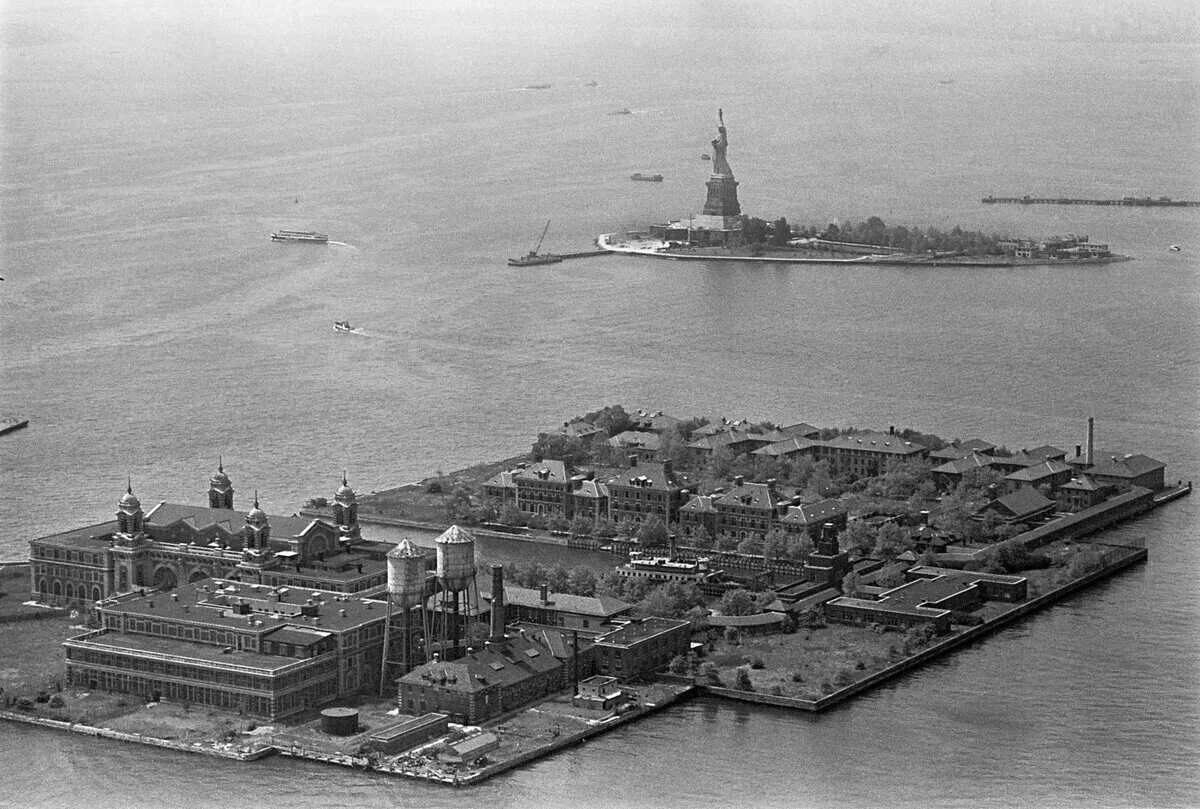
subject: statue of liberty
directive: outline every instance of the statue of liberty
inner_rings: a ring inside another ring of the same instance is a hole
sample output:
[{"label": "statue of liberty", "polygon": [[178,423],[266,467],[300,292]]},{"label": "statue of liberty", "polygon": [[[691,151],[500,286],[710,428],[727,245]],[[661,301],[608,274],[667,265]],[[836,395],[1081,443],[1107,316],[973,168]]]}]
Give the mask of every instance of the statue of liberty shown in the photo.
[{"label": "statue of liberty", "polygon": [[713,174],[732,176],[733,172],[726,159],[726,152],[728,145],[728,140],[723,120],[723,110],[719,109],[719,137],[711,142],[713,149]]}]

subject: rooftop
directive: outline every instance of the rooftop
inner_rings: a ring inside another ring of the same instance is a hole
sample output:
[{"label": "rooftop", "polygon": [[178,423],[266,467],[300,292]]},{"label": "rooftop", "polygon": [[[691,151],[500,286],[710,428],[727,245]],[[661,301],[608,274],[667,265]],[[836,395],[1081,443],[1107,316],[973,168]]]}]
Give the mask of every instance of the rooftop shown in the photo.
[{"label": "rooftop", "polygon": [[651,637],[684,627],[690,626],[688,621],[655,617],[649,617],[639,620],[635,620],[597,638],[595,643],[606,645],[629,646]]},{"label": "rooftop", "polygon": [[169,593],[160,592],[104,603],[101,610],[106,614],[139,615],[189,624],[246,629],[254,621],[254,628],[266,632],[285,625],[303,630],[315,629],[339,632],[386,618],[385,603],[373,599],[357,598],[330,591],[259,585],[220,579],[207,579],[179,587]]},{"label": "rooftop", "polygon": [[[604,619],[626,612],[632,608],[632,604],[605,596],[590,597],[561,593],[548,593],[548,604],[543,604],[540,590],[511,585],[506,583],[504,589],[506,604],[517,606],[551,609],[562,612]],[[480,597],[491,603],[492,595],[490,584],[480,587]]]},{"label": "rooftop", "polygon": [[136,652],[167,656],[200,664],[216,665],[224,667],[241,666],[259,670],[262,674],[269,674],[278,670],[314,658],[297,658],[278,655],[269,655],[248,651],[233,649],[226,651],[226,647],[185,640],[141,634],[124,634],[107,630],[103,630],[67,640],[67,643],[77,643],[94,647],[101,646],[111,647],[121,651]]}]

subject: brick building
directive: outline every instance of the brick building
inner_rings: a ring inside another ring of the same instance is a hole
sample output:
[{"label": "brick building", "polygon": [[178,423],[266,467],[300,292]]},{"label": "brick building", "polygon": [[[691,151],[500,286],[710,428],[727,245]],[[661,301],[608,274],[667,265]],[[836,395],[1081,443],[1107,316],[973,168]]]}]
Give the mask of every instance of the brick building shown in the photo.
[{"label": "brick building", "polygon": [[655,617],[650,617],[630,622],[619,628],[598,637],[595,641],[596,666],[599,674],[612,676],[623,681],[643,678],[666,668],[673,657],[687,653],[690,649],[691,627],[688,621]]},{"label": "brick building", "polygon": [[630,458],[631,466],[606,482],[609,501],[609,517],[614,521],[629,520],[639,523],[656,516],[668,525],[678,518],[682,490],[678,483],[669,460],[656,463],[641,463],[635,456]]},{"label": "brick building", "polygon": [[273,718],[308,709],[336,699],[378,688],[386,610],[384,602],[329,591],[299,590],[208,578],[170,592],[118,596],[100,603],[99,612],[102,628],[65,641],[68,680],[74,687],[134,694],[147,699],[186,701]]},{"label": "brick building", "polygon": [[383,556],[389,546],[363,540],[357,522],[357,497],[344,478],[333,502],[333,519],[269,515],[256,504],[246,513],[234,509],[234,489],[221,464],[210,480],[208,507],[161,502],[145,512],[130,485],[119,501],[116,520],[30,540],[31,591],[35,600],[90,610],[98,600],[143,588],[169,588],[211,577],[226,577],[275,586],[297,586],[360,594],[380,592],[387,582]]},{"label": "brick building", "polygon": [[539,460],[514,473],[512,478],[516,488],[516,504],[519,509],[531,514],[556,515],[569,518],[573,515],[571,472],[562,460]]}]

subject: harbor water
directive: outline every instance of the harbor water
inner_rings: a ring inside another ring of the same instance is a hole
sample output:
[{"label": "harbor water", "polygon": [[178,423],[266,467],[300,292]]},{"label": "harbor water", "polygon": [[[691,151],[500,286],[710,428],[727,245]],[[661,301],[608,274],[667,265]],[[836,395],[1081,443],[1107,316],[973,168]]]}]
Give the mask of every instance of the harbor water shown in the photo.
[{"label": "harbor water", "polygon": [[[334,493],[344,468],[360,494],[523,451],[540,431],[610,402],[671,412],[883,429],[902,426],[1018,447],[1051,443],[1072,452],[1093,415],[1099,449],[1146,453],[1167,462],[1171,481],[1200,473],[1200,213],[1188,208],[981,205],[985,195],[1200,198],[1197,60],[1189,45],[840,32],[809,26],[780,6],[769,21],[739,5],[518,3],[396,7],[355,2],[271,4],[42,3],[19,0],[4,4],[0,98],[0,414],[29,418],[29,427],[0,438],[0,560],[26,556],[28,538],[110,519],[128,478],[142,502],[201,502],[220,455],[243,505],[257,492],[268,513],[291,514],[309,497]],[[1,799],[28,806],[444,806],[487,803],[494,806],[1159,806],[1200,804],[1200,502],[1192,496],[1113,532],[1149,547],[1149,562],[818,718],[704,699],[691,701],[465,792],[283,760],[240,764],[7,724],[0,727]],[[544,252],[588,251],[596,235],[701,212],[718,107],[723,108],[744,211],[806,225],[848,218],[1032,236],[1086,234],[1137,260],[1109,265],[996,268],[765,266],[608,256],[513,268],[551,219]],[[558,550],[497,539],[481,543],[489,560],[545,560]],[[329,233],[329,245],[272,243],[279,228]],[[607,565],[601,554],[562,551],[567,562]],[[631,182],[635,170],[664,174],[663,183]]]}]

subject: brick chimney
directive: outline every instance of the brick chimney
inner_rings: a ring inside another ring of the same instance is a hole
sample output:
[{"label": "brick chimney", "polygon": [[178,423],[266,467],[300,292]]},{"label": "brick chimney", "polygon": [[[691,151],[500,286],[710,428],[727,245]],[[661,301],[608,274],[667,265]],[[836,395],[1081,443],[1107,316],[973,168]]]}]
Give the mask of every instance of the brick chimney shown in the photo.
[{"label": "brick chimney", "polygon": [[548,582],[542,582],[540,589],[540,597],[542,605],[549,605],[549,587]]},{"label": "brick chimney", "polygon": [[492,578],[492,596],[490,622],[490,641],[496,643],[503,642],[505,635],[505,604],[503,566],[495,564],[491,566]]},{"label": "brick chimney", "polygon": [[1085,461],[1088,466],[1094,465],[1094,417],[1088,417],[1087,424],[1086,455]]},{"label": "brick chimney", "polygon": [[638,466],[638,457],[635,453],[628,456],[630,468],[634,468]]},{"label": "brick chimney", "polygon": [[663,470],[665,476],[669,478],[672,474],[673,470],[672,459],[663,459],[661,463]]}]

